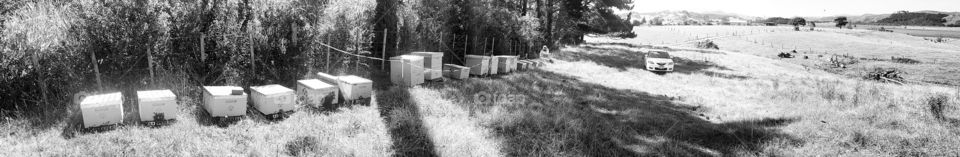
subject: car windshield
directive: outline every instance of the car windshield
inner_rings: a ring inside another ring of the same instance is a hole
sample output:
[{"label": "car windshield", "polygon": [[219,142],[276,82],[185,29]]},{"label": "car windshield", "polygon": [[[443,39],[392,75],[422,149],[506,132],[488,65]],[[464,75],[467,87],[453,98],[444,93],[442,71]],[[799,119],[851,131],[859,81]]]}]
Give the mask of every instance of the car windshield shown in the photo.
[{"label": "car windshield", "polygon": [[670,57],[668,53],[666,52],[659,51],[655,51],[647,54],[647,57],[654,58],[665,58],[669,59]]}]

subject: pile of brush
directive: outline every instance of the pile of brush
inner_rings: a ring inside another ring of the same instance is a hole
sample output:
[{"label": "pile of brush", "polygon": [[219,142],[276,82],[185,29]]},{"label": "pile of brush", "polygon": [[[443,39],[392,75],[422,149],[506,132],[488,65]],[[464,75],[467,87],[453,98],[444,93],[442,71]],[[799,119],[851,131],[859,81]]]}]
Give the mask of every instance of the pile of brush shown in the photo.
[{"label": "pile of brush", "polygon": [[871,80],[873,80],[883,82],[888,82],[900,84],[903,84],[905,78],[901,77],[903,73],[896,69],[889,69],[877,68],[872,71],[867,73],[864,79]]},{"label": "pile of brush", "polygon": [[706,49],[714,49],[718,50],[719,48],[717,44],[716,44],[711,40],[702,40],[697,42],[696,45],[697,48]]}]

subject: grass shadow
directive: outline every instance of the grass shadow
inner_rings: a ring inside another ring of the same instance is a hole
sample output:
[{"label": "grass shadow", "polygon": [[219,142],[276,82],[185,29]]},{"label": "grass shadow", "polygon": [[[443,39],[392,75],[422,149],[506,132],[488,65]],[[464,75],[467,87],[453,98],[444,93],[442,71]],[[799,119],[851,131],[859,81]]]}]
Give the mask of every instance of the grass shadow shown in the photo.
[{"label": "grass shadow", "polygon": [[[643,61],[643,52],[623,48],[619,48],[606,46],[601,46],[606,44],[586,44],[576,47],[581,50],[571,51],[562,51],[555,54],[556,59],[571,61],[590,61],[605,66],[616,68],[622,71],[629,69],[646,69],[645,65]],[[675,64],[673,73],[688,74],[703,74],[708,76],[732,79],[749,79],[750,77],[746,76],[723,73],[709,70],[711,69],[724,70],[732,70],[732,69],[706,61],[701,61],[678,57],[673,57]],[[664,73],[656,73],[659,74],[666,74]]]},{"label": "grass shadow", "polygon": [[390,135],[394,144],[392,149],[396,151],[395,156],[415,156],[422,157],[437,156],[434,143],[430,139],[417,105],[411,99],[411,95],[406,88],[390,87],[383,90],[375,90],[377,96],[376,100],[382,117],[387,121]]},{"label": "grass shadow", "polygon": [[479,114],[493,115],[493,120],[484,123],[504,139],[504,151],[509,156],[547,156],[564,155],[585,156],[703,156],[722,154],[728,155],[740,152],[762,152],[762,144],[774,140],[798,141],[793,137],[777,130],[776,126],[786,125],[795,121],[790,119],[773,119],[716,123],[708,121],[699,116],[698,107],[676,102],[676,98],[631,90],[615,89],[595,84],[582,82],[574,77],[538,70],[518,73],[500,79],[479,81],[471,80],[427,87],[439,90],[449,99],[459,100],[472,98],[478,93],[505,93],[521,96],[524,100],[521,104],[499,103],[460,103],[463,107]]}]

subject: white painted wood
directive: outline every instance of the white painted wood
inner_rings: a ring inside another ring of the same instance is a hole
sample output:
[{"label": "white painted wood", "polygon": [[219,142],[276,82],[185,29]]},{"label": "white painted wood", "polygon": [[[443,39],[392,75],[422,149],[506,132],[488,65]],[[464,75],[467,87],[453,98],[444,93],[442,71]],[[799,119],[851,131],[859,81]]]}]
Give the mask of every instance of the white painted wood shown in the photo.
[{"label": "white painted wood", "polygon": [[422,56],[412,55],[400,55],[402,56],[391,57],[391,70],[390,77],[392,83],[403,86],[415,86],[423,83],[425,78],[423,63],[424,58]]},{"label": "white painted wood", "polygon": [[247,95],[241,87],[231,86],[204,86],[204,93],[203,100],[204,98],[203,108],[213,117],[225,117],[244,116],[247,109]]},{"label": "white painted wood", "polygon": [[315,107],[321,107],[325,102],[329,100],[333,104],[338,103],[339,90],[336,85],[325,83],[317,79],[310,79],[308,80],[299,80],[297,89],[299,97],[303,98],[304,102],[308,105]]},{"label": "white painted wood", "polygon": [[431,80],[438,79],[442,77],[442,70],[443,65],[442,60],[443,56],[443,52],[413,52],[412,55],[416,55],[424,57],[423,65],[425,69],[424,75],[424,79]]},{"label": "white painted wood", "polygon": [[[178,106],[176,96],[172,91],[168,90],[152,90],[148,91],[137,91],[138,103],[138,110],[141,121],[145,122],[161,120],[169,120],[176,119],[178,112],[177,108]],[[154,119],[154,117],[159,114],[163,114],[163,119]]]},{"label": "white painted wood", "polygon": [[451,78],[458,79],[466,79],[468,78],[471,71],[469,67],[467,67],[451,64],[445,64],[443,68],[444,76]]},{"label": "white painted wood", "polygon": [[88,128],[108,125],[119,124],[123,122],[123,113],[122,96],[120,92],[113,93],[98,95],[87,96],[80,104],[83,121],[83,127]]},{"label": "white painted wood", "polygon": [[466,55],[467,60],[466,61],[465,66],[470,68],[470,74],[477,75],[484,75],[489,73],[489,71],[490,57],[486,56],[474,55]]},{"label": "white painted wood", "polygon": [[253,102],[253,105],[257,110],[266,115],[270,115],[280,113],[281,111],[286,112],[295,110],[296,99],[296,95],[294,90],[285,87],[280,85],[273,84],[273,85],[258,86],[254,87],[250,87],[251,91],[251,95],[250,97]]},{"label": "white painted wood", "polygon": [[345,100],[356,100],[364,98],[372,98],[372,81],[368,79],[363,78],[356,76],[351,75],[349,76],[341,76],[339,86]]}]

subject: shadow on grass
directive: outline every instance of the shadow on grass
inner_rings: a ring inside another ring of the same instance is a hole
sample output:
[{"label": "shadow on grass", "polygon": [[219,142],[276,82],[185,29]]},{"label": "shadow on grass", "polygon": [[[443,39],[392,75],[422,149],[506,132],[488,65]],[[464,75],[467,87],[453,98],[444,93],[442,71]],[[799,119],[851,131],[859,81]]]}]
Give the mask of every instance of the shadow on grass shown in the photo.
[{"label": "shadow on grass", "polygon": [[641,49],[639,48],[656,49],[668,51],[689,51],[710,54],[726,54],[726,53],[714,50],[693,49],[679,48],[674,48],[663,46],[643,45],[626,43],[616,42],[602,42],[598,43],[585,43],[581,45],[584,46],[595,46],[593,47],[602,46],[612,46],[617,47],[617,46],[626,48]]},{"label": "shadow on grass", "polygon": [[737,153],[753,153],[761,151],[764,143],[775,140],[783,140],[798,143],[795,138],[779,131],[775,127],[792,123],[796,119],[771,119],[717,123],[710,122],[698,116],[698,107],[674,102],[675,98],[631,90],[615,89],[595,84],[582,82],[573,77],[544,71],[535,70],[519,73],[491,81],[468,80],[426,87],[441,90],[448,99],[459,100],[472,98],[478,93],[504,93],[521,96],[525,102],[520,104],[488,103],[459,103],[474,113],[493,115],[494,119],[484,123],[505,140],[503,147],[508,156],[558,156],[562,155],[583,156],[691,156],[730,155]]},{"label": "shadow on grass", "polygon": [[[643,58],[643,52],[622,48],[610,47],[605,44],[585,44],[579,47],[580,51],[562,51],[555,54],[556,58],[563,60],[574,61],[590,61],[601,65],[615,68],[624,71],[630,68],[637,69],[646,69]],[[720,70],[730,70],[732,69],[705,61],[692,60],[687,58],[673,57],[675,64],[673,73],[690,74],[703,74],[708,76],[725,78],[730,79],[749,79],[750,77],[746,76],[723,73],[707,70],[713,68]],[[621,43],[611,43],[614,45]]]},{"label": "shadow on grass", "polygon": [[395,156],[437,156],[433,142],[431,141],[416,104],[411,98],[412,96],[406,88],[395,87],[384,90],[377,90],[377,102],[381,115],[388,123],[388,128],[394,143],[393,148],[396,152]]}]

